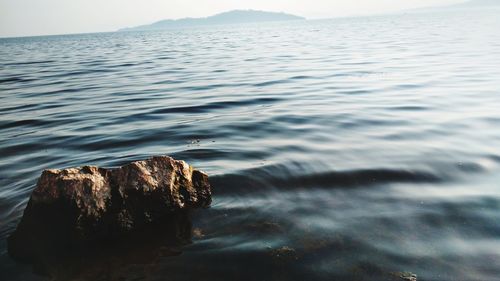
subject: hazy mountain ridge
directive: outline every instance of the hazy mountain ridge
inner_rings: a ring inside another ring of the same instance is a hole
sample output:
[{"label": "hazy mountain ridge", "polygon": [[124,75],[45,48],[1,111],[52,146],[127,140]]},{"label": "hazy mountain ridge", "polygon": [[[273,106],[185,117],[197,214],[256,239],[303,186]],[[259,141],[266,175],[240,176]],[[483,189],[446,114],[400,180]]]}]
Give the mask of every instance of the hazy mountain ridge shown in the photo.
[{"label": "hazy mountain ridge", "polygon": [[421,12],[434,11],[451,10],[455,9],[474,8],[496,7],[500,7],[500,0],[469,0],[471,1],[467,1],[460,3],[450,5],[442,6],[430,7],[420,8],[411,10],[409,11]]},{"label": "hazy mountain ridge", "polygon": [[186,18],[175,20],[164,20],[156,22],[152,24],[128,28],[121,29],[118,31],[148,30],[156,30],[174,27],[195,26],[207,25],[228,24],[244,23],[261,22],[278,21],[301,20],[305,20],[305,18],[289,14],[283,13],[249,10],[235,10],[226,12],[203,18]]},{"label": "hazy mountain ridge", "polygon": [[453,7],[466,7],[485,6],[500,6],[500,1],[498,0],[473,0],[450,6]]}]

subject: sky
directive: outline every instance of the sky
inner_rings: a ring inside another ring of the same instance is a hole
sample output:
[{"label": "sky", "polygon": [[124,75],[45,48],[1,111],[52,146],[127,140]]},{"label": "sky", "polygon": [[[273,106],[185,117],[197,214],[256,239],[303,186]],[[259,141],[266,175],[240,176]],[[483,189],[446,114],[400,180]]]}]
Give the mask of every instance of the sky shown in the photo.
[{"label": "sky", "polygon": [[421,7],[445,5],[462,2],[465,0],[238,0],[96,0],[0,0],[0,37],[8,37],[40,35],[115,31],[120,28],[147,24],[164,19],[176,19],[186,17],[206,17],[217,13],[235,9],[250,9],[291,13],[311,19],[374,14],[390,12]]}]

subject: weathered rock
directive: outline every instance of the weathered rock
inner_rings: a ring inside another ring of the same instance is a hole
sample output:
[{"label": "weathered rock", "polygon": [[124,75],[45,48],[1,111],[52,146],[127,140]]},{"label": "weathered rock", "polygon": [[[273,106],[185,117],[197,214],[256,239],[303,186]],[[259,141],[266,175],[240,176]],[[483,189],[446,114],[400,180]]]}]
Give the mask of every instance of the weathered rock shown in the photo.
[{"label": "weathered rock", "polygon": [[[162,225],[175,224],[173,217],[180,213],[184,216],[187,211],[194,208],[208,207],[211,202],[211,188],[206,174],[193,168],[183,161],[178,161],[166,156],[159,156],[143,161],[137,161],[115,169],[106,169],[90,166],[60,170],[47,170],[43,172],[24,212],[23,217],[16,230],[8,239],[8,248],[10,255],[16,258],[31,261],[48,252],[66,251],[70,249],[83,248],[101,241],[111,241],[155,224]],[[173,231],[185,232],[185,229],[178,229],[177,225],[173,225]]]}]

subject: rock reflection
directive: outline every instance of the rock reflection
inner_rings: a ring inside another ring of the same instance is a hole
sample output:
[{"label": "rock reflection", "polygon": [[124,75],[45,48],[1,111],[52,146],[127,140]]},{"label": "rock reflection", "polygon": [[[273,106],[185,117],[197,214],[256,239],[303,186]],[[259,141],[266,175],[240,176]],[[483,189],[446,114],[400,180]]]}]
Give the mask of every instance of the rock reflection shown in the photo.
[{"label": "rock reflection", "polygon": [[96,241],[82,245],[68,247],[66,243],[57,243],[57,238],[40,246],[37,256],[31,261],[24,261],[32,264],[35,273],[48,277],[53,280],[135,280],[134,277],[147,275],[162,257],[181,255],[183,246],[191,243],[192,231],[191,215],[189,211],[180,211],[165,217],[162,221],[148,226],[148,227],[118,238],[101,241]]}]

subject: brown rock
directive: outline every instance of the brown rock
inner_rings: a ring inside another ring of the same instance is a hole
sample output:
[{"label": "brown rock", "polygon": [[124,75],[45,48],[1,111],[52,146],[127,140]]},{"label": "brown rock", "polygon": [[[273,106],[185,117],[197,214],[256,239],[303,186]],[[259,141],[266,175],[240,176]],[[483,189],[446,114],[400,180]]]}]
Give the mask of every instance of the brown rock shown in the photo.
[{"label": "brown rock", "polygon": [[115,169],[106,169],[90,166],[60,170],[47,170],[43,172],[24,212],[23,217],[16,230],[8,239],[8,250],[13,257],[30,261],[47,252],[66,251],[70,248],[79,248],[97,241],[112,240],[156,224],[173,224],[172,215],[178,213],[187,211],[194,208],[208,207],[211,202],[211,188],[206,174],[193,168],[183,161],[178,161],[166,156],[158,156],[147,160],[134,162]]}]

